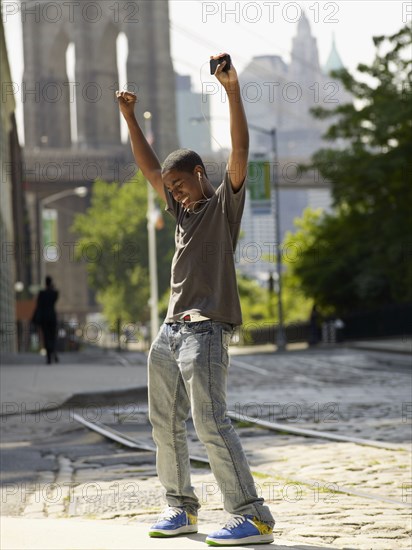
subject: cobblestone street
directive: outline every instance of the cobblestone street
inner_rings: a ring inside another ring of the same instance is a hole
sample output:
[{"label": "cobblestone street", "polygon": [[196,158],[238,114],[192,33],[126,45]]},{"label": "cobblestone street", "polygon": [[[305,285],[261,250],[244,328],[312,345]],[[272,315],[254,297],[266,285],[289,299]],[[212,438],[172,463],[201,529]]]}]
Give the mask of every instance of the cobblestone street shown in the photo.
[{"label": "cobblestone street", "polygon": [[[240,417],[234,420],[251,465],[258,491],[270,506],[276,520],[274,547],[313,548],[393,550],[410,547],[410,508],[412,500],[411,473],[411,379],[406,356],[390,366],[365,351],[342,350],[291,353],[280,355],[266,354],[232,357],[228,402],[232,411]],[[115,525],[150,525],[165,503],[162,488],[156,476],[154,453],[147,451],[130,451],[76,423],[69,408],[29,415],[2,416],[4,478],[2,489],[2,514],[30,518],[104,520]],[[147,423],[147,403],[139,402],[102,409],[90,407],[83,409],[89,420],[96,419],[142,442],[151,443],[150,427]],[[222,496],[208,466],[194,462],[192,468],[192,481],[202,506],[199,516],[199,525],[224,523],[228,516],[223,509]],[[286,430],[291,426],[387,443],[385,448],[290,434]],[[273,431],[242,421],[242,415],[285,425],[285,432]],[[190,449],[193,454],[206,457],[205,451],[189,422]],[[37,473],[22,474],[31,461],[36,464]],[[24,451],[30,453],[24,462]]]}]

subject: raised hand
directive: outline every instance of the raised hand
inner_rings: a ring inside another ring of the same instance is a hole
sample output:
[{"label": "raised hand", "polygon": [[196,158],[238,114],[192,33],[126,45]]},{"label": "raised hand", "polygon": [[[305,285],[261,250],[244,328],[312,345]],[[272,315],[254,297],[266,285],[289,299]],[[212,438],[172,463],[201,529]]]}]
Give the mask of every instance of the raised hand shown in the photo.
[{"label": "raised hand", "polygon": [[134,115],[134,107],[137,101],[137,95],[131,92],[125,91],[119,92],[121,91],[116,91],[116,96],[118,100],[120,110],[123,115],[125,119],[129,118]]},{"label": "raised hand", "polygon": [[[227,71],[223,71],[227,61],[222,61],[217,67],[216,71],[215,71],[214,75],[226,90],[231,88],[234,85],[238,85],[238,76],[236,70],[233,65],[233,61],[231,61],[231,68]],[[209,58],[211,59],[218,59],[228,54],[224,52],[220,53]]]}]

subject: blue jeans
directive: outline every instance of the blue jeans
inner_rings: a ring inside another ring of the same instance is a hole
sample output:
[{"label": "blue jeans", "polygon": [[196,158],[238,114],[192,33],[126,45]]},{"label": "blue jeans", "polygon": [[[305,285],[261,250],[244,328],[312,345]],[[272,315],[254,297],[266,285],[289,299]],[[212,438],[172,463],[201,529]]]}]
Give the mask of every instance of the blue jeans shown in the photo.
[{"label": "blue jeans", "polygon": [[211,468],[223,496],[225,510],[231,514],[251,514],[260,520],[273,525],[274,521],[269,508],[263,504],[263,498],[258,497],[250,469],[239,439],[226,412],[227,371],[229,363],[228,348],[233,329],[229,324],[211,321],[163,324],[150,350],[148,362],[149,417],[153,430],[153,438],[157,447],[157,470],[159,479],[166,490],[166,498],[169,506],[181,506],[191,513],[196,513],[200,504],[191,484],[189,455],[187,441],[186,422],[191,411],[194,425],[200,441],[205,445]]}]

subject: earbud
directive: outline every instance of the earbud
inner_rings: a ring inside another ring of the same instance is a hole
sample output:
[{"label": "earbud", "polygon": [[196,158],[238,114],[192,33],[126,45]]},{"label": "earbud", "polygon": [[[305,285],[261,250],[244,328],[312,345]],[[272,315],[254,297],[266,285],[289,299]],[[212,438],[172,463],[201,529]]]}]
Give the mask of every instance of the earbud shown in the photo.
[{"label": "earbud", "polygon": [[194,207],[190,210],[185,208],[186,212],[193,214],[200,214],[204,209],[204,208],[199,211],[195,212],[195,207],[196,207],[201,204],[204,204],[204,207],[211,199],[211,197],[207,197],[203,188],[205,183],[203,179],[203,175],[202,171],[196,171],[198,178],[200,187],[203,197],[203,198],[196,201],[190,204]]}]

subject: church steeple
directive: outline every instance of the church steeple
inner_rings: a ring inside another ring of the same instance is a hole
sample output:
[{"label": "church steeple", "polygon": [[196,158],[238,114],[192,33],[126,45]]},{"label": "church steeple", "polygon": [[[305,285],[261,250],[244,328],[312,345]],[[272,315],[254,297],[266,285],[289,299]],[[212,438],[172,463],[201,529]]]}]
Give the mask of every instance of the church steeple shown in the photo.
[{"label": "church steeple", "polygon": [[323,69],[325,74],[329,75],[333,71],[343,69],[344,67],[343,63],[339,54],[336,47],[335,39],[335,35],[333,32],[332,37],[332,44],[330,53],[325,65]]},{"label": "church steeple", "polygon": [[303,11],[298,23],[298,26],[297,35],[304,36],[309,36],[311,35],[309,21],[304,11]]},{"label": "church steeple", "polygon": [[297,33],[293,39],[290,70],[291,70],[291,74],[298,75],[304,79],[306,74],[308,79],[313,78],[313,74],[320,73],[319,59],[316,39],[311,33],[309,21],[304,12],[303,12],[298,24]]}]

